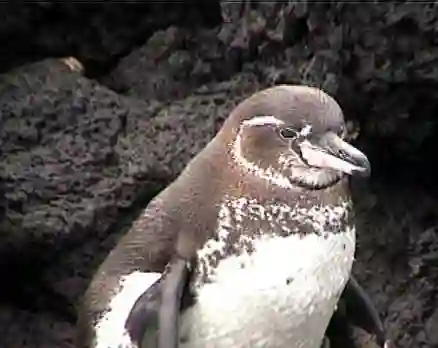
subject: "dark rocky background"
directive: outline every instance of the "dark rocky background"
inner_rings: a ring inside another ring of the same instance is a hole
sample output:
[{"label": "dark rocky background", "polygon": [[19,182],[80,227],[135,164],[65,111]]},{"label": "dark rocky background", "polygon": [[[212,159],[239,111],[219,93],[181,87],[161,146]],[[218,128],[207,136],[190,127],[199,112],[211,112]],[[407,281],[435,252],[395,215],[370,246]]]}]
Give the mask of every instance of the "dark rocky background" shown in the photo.
[{"label": "dark rocky background", "polygon": [[0,256],[0,347],[72,347],[71,338],[75,317],[74,304],[86,287],[90,276],[142,207],[177,175],[191,157],[209,141],[231,109],[240,101],[261,88],[280,83],[304,83],[322,87],[337,98],[344,110],[358,144],[372,159],[373,175],[369,181],[353,183],[360,224],[357,258],[353,271],[372,296],[397,347],[438,347],[438,318],[436,285],[438,280],[438,195],[436,187],[438,88],[438,5],[412,2],[376,4],[289,2],[249,3],[188,0],[168,3],[149,1],[134,5],[133,1],[86,4],[40,1],[24,4],[0,2],[0,71]]}]

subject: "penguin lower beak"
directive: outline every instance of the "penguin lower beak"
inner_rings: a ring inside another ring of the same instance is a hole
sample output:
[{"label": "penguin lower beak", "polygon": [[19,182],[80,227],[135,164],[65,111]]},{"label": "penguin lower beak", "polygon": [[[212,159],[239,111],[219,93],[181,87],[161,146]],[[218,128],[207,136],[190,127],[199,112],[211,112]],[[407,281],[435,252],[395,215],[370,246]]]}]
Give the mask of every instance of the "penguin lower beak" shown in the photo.
[{"label": "penguin lower beak", "polygon": [[356,148],[343,140],[339,136],[333,132],[326,132],[323,136],[318,138],[317,141],[306,140],[300,143],[299,145],[303,159],[307,162],[308,165],[321,168],[328,168],[342,172],[351,175],[370,176],[371,167],[368,159],[366,155]]}]

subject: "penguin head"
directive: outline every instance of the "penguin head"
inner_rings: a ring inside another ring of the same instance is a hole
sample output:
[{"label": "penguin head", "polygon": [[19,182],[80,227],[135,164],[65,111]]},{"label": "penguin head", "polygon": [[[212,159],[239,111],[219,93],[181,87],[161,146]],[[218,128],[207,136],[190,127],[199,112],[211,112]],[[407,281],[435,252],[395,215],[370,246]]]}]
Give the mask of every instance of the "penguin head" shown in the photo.
[{"label": "penguin head", "polygon": [[229,142],[229,148],[235,161],[250,172],[285,187],[302,186],[316,189],[330,186],[346,175],[355,175],[368,176],[370,172],[370,164],[366,155],[345,141],[346,129],[343,113],[337,102],[330,96],[320,89],[304,86],[279,85],[262,91],[255,94],[237,106],[230,116],[228,123],[224,124],[224,128],[232,128],[233,137]]}]

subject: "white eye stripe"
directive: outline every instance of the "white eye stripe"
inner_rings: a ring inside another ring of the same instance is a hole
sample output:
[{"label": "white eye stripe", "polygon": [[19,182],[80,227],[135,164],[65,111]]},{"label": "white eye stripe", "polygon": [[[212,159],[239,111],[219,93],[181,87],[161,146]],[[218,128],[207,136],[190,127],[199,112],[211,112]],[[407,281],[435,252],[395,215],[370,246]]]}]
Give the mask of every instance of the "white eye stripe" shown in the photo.
[{"label": "white eye stripe", "polygon": [[280,120],[273,116],[259,116],[253,118],[249,120],[242,121],[242,125],[247,126],[267,125],[271,124],[272,125],[284,125],[284,122]]},{"label": "white eye stripe", "polygon": [[[277,118],[273,116],[258,116],[251,119],[243,121],[242,124],[244,126],[255,126],[270,125],[281,126],[285,125],[285,123]],[[306,137],[310,135],[312,131],[312,126],[310,125],[306,125],[298,132],[299,136],[304,137]]]}]

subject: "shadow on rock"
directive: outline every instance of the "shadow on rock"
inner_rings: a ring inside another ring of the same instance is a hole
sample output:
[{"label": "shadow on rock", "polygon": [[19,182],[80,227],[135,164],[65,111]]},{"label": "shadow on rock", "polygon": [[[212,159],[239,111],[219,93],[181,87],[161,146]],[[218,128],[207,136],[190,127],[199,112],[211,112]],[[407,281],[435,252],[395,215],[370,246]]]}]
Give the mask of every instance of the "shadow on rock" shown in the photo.
[{"label": "shadow on rock", "polygon": [[221,22],[219,2],[213,0],[206,5],[203,1],[195,0],[162,2],[156,1],[132,2],[125,3],[110,0],[103,3],[96,2],[84,3],[77,2],[67,3],[52,1],[36,1],[24,3],[4,2],[0,3],[0,11],[3,15],[0,25],[0,39],[3,48],[0,60],[0,71],[4,72],[13,67],[48,57],[74,56],[84,63],[87,76],[91,75],[95,76],[111,69],[118,59],[129,53],[133,47],[140,45],[155,31],[173,24],[178,24],[190,27],[216,25]]},{"label": "shadow on rock", "polygon": [[438,269],[436,265],[438,247],[437,230],[438,210],[436,204],[438,193],[417,185],[407,185],[403,188],[400,184],[391,186],[375,177],[369,184],[356,182],[352,185],[358,223],[357,248],[356,259],[352,272],[370,295],[382,317],[390,338],[394,341],[396,347],[430,347],[437,344],[437,338],[431,327],[436,326],[436,300],[435,285],[438,280]]}]

